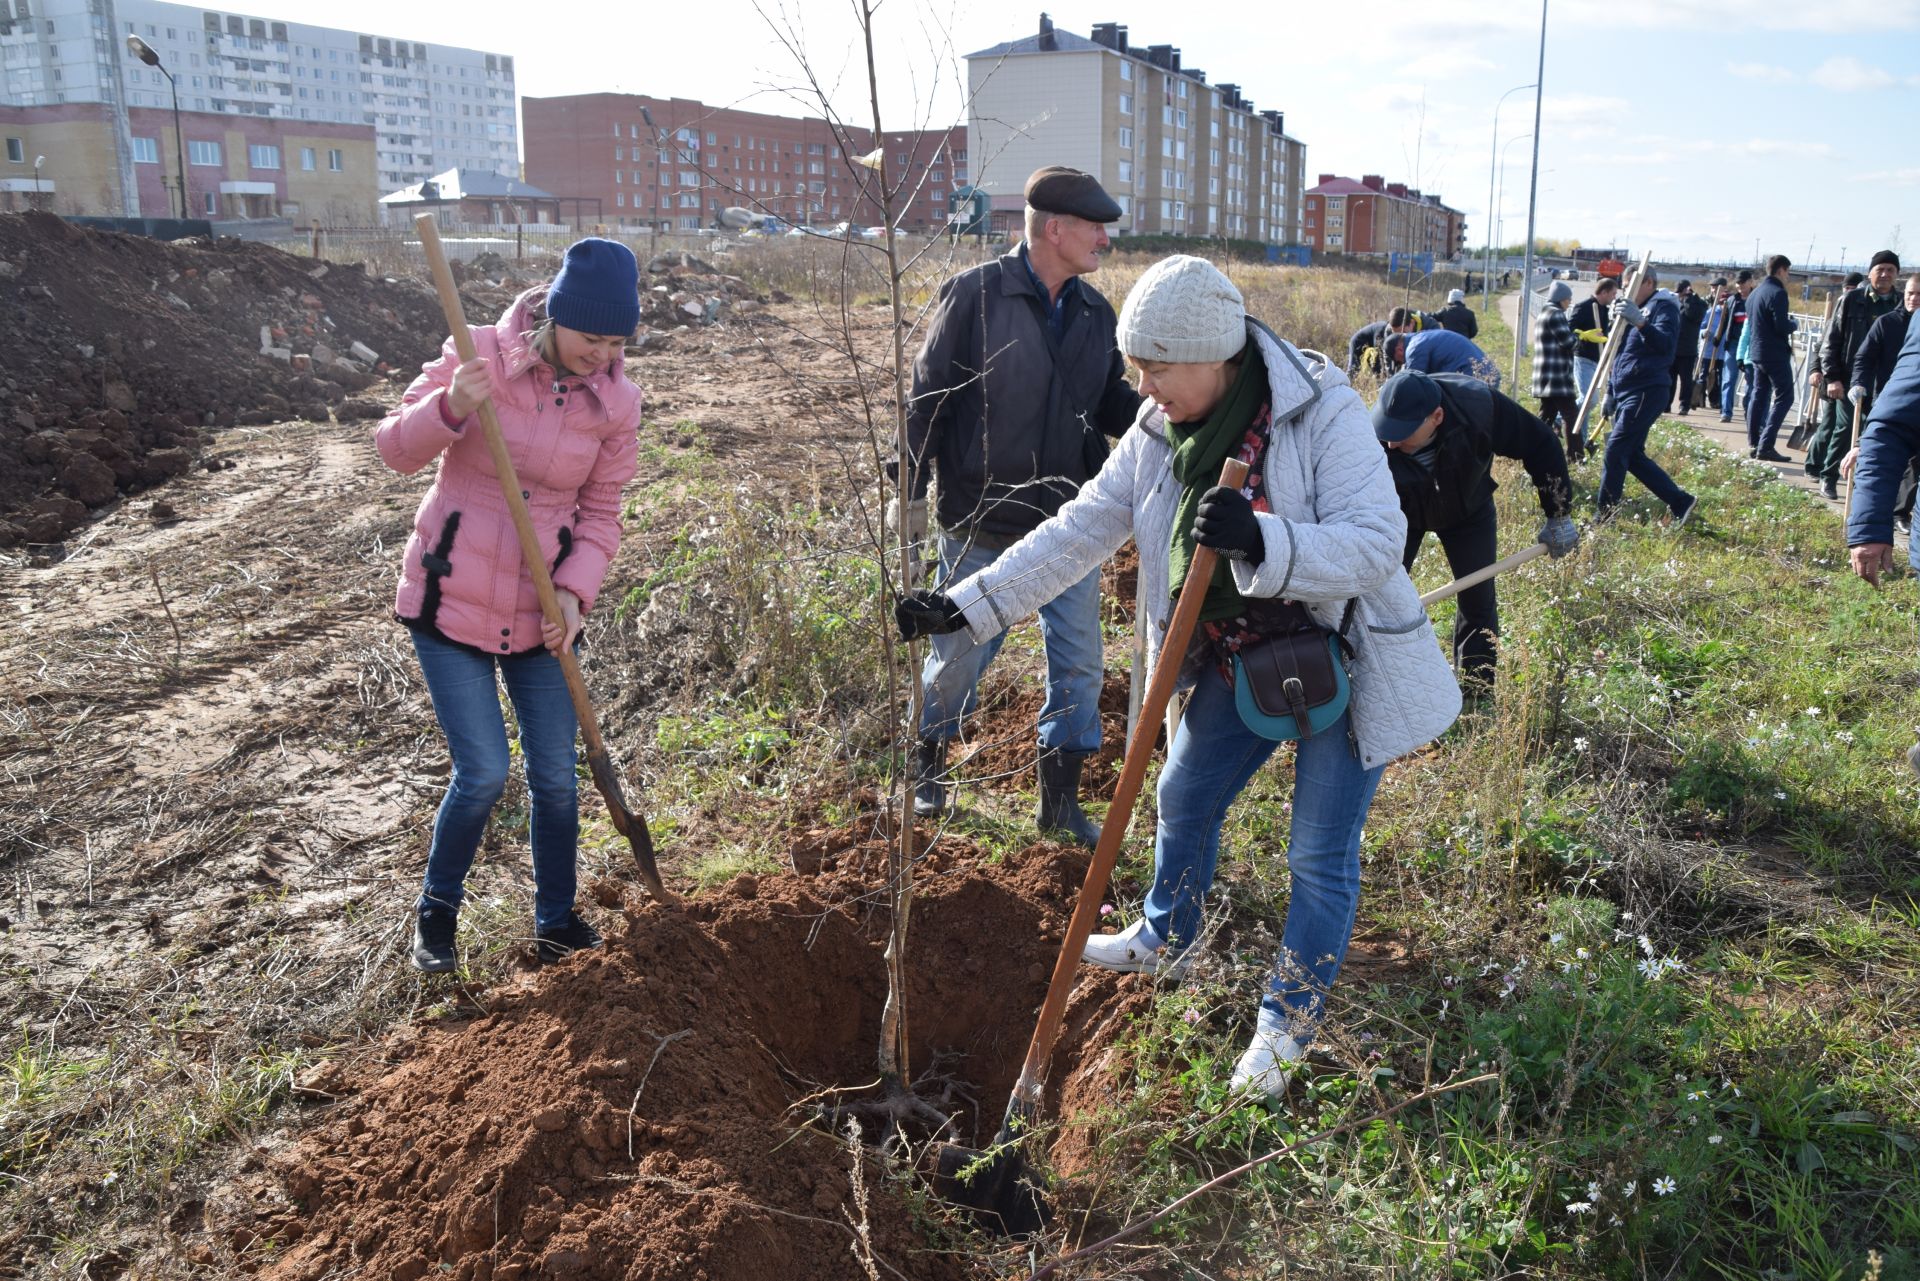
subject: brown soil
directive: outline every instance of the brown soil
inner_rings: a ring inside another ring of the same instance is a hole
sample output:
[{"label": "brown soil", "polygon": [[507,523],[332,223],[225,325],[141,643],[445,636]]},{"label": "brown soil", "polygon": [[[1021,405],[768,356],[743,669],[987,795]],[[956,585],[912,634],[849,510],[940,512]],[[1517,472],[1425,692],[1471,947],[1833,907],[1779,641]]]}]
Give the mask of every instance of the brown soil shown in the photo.
[{"label": "brown soil", "polygon": [[[1045,698],[1044,677],[1021,677],[989,671],[979,713],[965,725],[966,746],[952,754],[965,780],[988,788],[1031,790],[1035,789],[1036,729],[1038,715]],[[1083,795],[1090,799],[1109,800],[1125,757],[1129,680],[1126,672],[1107,670],[1100,699],[1101,748],[1084,763],[1082,778]]]},{"label": "brown soil", "polygon": [[[261,1237],[291,1248],[265,1274],[277,1281],[368,1272],[394,1277],[707,1277],[741,1281],[862,1275],[854,1247],[861,1228],[888,1275],[956,1279],[970,1274],[961,1256],[931,1251],[901,1187],[866,1154],[856,1176],[849,1148],[804,1106],[835,1085],[870,1099],[884,982],[885,911],[875,906],[878,866],[835,867],[830,856],[818,876],[743,877],[682,913],[639,905],[607,948],[495,995],[486,1018],[414,1041],[404,1063],[336,1107],[279,1166],[285,1201],[264,1187],[252,1218],[228,1230],[235,1246]],[[998,1127],[1084,866],[1084,855],[1042,845],[993,865],[938,849],[921,868],[908,970],[916,979],[909,1003],[914,1071],[936,1070],[958,1083],[949,1106],[962,1142],[983,1145]],[[1047,1100],[1050,1113],[1087,1114],[1107,1097],[1119,1066],[1109,1050],[1125,1018],[1149,999],[1144,980],[1087,974],[1070,1005]],[[1066,1174],[1086,1159],[1085,1135],[1063,1130],[1052,1148]],[[870,832],[837,830],[823,844],[836,851],[858,849]]]}]

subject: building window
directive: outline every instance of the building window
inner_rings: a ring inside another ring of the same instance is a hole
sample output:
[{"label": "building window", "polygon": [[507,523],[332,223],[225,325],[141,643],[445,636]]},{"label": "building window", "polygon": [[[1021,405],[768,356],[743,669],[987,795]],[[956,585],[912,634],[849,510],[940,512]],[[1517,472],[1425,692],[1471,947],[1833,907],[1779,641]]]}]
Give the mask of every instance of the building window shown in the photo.
[{"label": "building window", "polygon": [[332,172],[343,172],[343,152],[339,149],[328,149],[328,169]]},{"label": "building window", "polygon": [[310,172],[316,170],[316,152],[314,148],[303,146],[300,150],[301,170]]},{"label": "building window", "polygon": [[203,206],[204,214],[209,217],[217,216],[219,212],[217,193],[211,191],[203,192]]},{"label": "building window", "polygon": [[217,142],[197,141],[188,141],[188,157],[190,165],[207,166],[217,166],[221,164],[221,144]]},{"label": "building window", "polygon": [[1123,149],[1131,149],[1133,145],[1133,130],[1129,127],[1121,127],[1118,131],[1118,146]]},{"label": "building window", "polygon": [[156,138],[133,137],[131,141],[133,158],[136,163],[159,163],[160,158]]},{"label": "building window", "polygon": [[1133,112],[1133,103],[1132,94],[1122,93],[1118,95],[1118,109],[1123,114],[1131,116]]},{"label": "building window", "polygon": [[1188,96],[1188,83],[1183,79],[1177,83],[1177,96],[1181,99],[1186,99]]},{"label": "building window", "polygon": [[1183,110],[1177,110],[1175,114],[1177,127],[1183,130],[1188,127],[1187,111]]},{"label": "building window", "polygon": [[12,163],[25,163],[23,139],[16,137],[7,137],[6,142],[6,150],[7,160]]},{"label": "building window", "polygon": [[619,138],[621,135],[620,128],[617,122],[615,122],[612,127],[614,137]]},{"label": "building window", "polygon": [[1131,63],[1127,58],[1123,57],[1120,67],[1120,75],[1122,80],[1130,82],[1133,78],[1133,69]]},{"label": "building window", "polygon": [[1132,181],[1132,165],[1130,161],[1123,160],[1118,162],[1118,178],[1121,183],[1128,183]]},{"label": "building window", "polygon": [[280,148],[275,145],[257,145],[249,145],[249,162],[251,168],[278,170],[281,166]]},{"label": "building window", "polygon": [[618,192],[616,195],[616,207],[624,208],[626,203],[625,192]]}]

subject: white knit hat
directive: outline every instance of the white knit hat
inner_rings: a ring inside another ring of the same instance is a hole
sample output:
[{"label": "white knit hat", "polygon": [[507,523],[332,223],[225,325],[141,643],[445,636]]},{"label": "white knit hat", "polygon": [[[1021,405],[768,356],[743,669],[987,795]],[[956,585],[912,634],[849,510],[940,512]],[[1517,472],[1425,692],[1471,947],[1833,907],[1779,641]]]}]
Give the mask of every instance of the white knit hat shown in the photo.
[{"label": "white knit hat", "polygon": [[1244,298],[1230,280],[1206,259],[1177,254],[1155,263],[1143,274],[1126,299],[1119,315],[1117,337],[1121,352],[1137,359],[1175,363],[1202,363],[1228,360],[1240,353],[1247,340]]},{"label": "white knit hat", "polygon": [[1465,297],[1464,291],[1456,288],[1449,291],[1447,299],[1448,304],[1457,303],[1465,303]]}]

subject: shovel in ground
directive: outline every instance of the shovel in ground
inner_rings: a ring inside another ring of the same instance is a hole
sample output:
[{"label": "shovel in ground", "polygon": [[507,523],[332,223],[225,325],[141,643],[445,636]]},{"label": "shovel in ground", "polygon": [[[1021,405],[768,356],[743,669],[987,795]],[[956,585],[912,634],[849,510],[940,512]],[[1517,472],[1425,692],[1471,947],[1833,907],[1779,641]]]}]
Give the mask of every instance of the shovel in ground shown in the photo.
[{"label": "shovel in ground", "polygon": [[[1007,1235],[1026,1235],[1045,1225],[1049,1212],[1040,1185],[1027,1166],[1022,1144],[1039,1119],[1046,1068],[1061,1024],[1085,943],[1090,935],[1153,751],[1154,744],[1218,558],[1214,549],[1197,545],[1129,741],[1118,783],[1063,941],[1038,1021],[994,1144],[985,1152],[949,1144],[938,1150],[934,1187],[943,1198],[973,1210],[985,1222]],[[1238,490],[1246,481],[1247,465],[1231,458],[1223,466],[1218,484]]]},{"label": "shovel in ground", "polygon": [[[614,827],[628,840],[642,881],[656,901],[679,907],[680,899],[664,886],[657,868],[653,846],[644,815],[628,809],[612,759],[601,736],[582,673],[570,649],[558,656],[586,746],[588,763],[593,782],[607,804]],[[482,401],[478,411],[484,437],[513,520],[524,560],[534,581],[545,619],[564,630],[564,622],[547,566],[491,401]],[[440,305],[462,363],[475,359],[476,351],[432,214],[418,216],[415,226],[432,273]]]}]

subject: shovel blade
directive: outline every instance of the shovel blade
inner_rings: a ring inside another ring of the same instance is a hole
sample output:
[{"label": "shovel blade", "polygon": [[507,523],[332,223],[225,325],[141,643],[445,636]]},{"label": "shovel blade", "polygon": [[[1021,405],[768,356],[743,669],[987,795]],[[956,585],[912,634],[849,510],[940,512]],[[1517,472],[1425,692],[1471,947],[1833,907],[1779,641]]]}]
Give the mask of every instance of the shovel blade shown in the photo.
[{"label": "shovel blade", "polygon": [[933,1189],[940,1198],[967,1210],[984,1227],[1006,1237],[1024,1237],[1046,1229],[1052,1214],[1037,1176],[1028,1165],[1018,1143],[1010,1143],[985,1151],[947,1143],[937,1147]]}]

